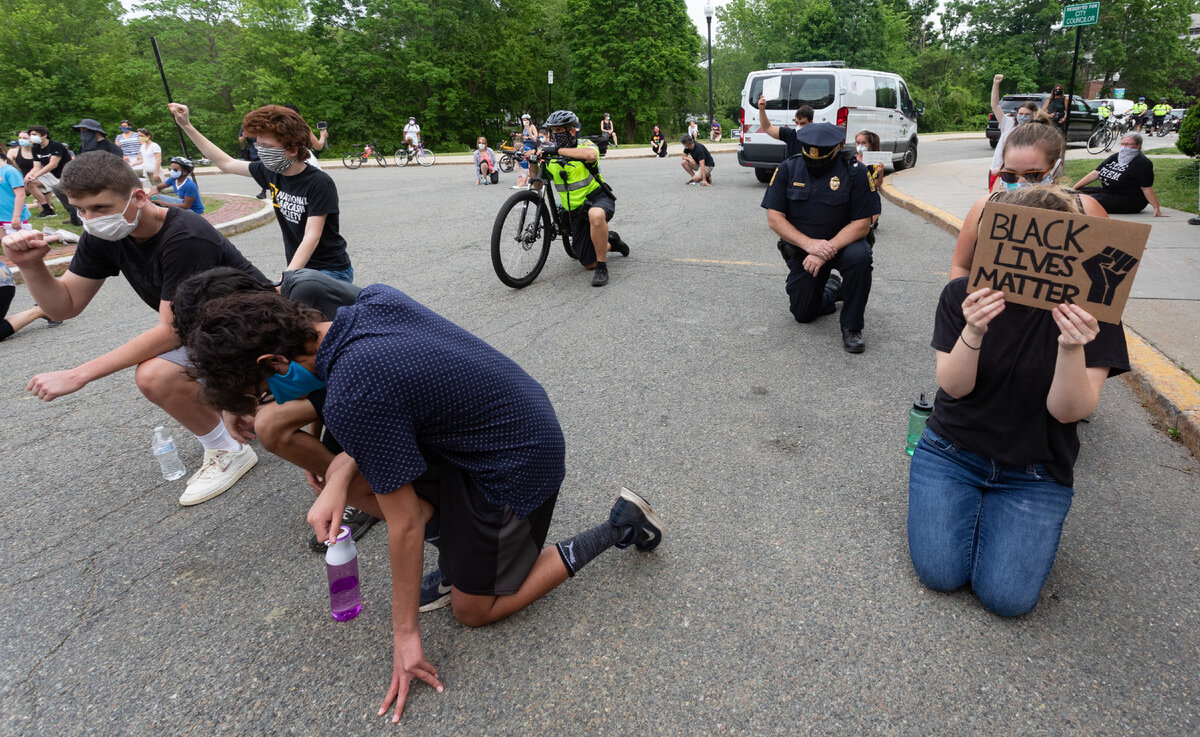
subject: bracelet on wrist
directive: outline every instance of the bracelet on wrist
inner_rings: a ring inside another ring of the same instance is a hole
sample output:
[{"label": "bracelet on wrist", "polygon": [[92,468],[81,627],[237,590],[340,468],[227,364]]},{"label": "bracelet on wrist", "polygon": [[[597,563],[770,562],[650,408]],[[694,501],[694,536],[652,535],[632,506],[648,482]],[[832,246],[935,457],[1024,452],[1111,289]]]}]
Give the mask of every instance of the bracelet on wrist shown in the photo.
[{"label": "bracelet on wrist", "polygon": [[974,351],[978,351],[981,349],[982,343],[980,343],[980,346],[973,346],[968,343],[961,333],[960,334],[959,339],[965,346]]}]

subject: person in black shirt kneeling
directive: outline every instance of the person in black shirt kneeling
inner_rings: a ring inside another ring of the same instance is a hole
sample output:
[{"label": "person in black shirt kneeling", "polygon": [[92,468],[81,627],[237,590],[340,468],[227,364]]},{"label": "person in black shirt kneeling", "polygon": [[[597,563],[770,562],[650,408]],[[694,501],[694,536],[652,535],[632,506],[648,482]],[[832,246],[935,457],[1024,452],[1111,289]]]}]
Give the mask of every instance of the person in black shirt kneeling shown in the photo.
[{"label": "person in black shirt kneeling", "polygon": [[[1100,323],[1078,305],[1061,304],[1048,311],[1005,303],[1003,292],[985,288],[967,295],[966,276],[948,282],[938,303],[932,345],[937,353],[938,393],[933,411],[910,465],[908,536],[911,560],[921,582],[936,591],[950,591],[969,585],[984,606],[999,616],[1017,616],[1033,610],[1055,559],[1063,525],[1073,497],[1073,468],[1080,447],[1075,424],[1097,408],[1104,379],[1130,369],[1122,326]],[[996,202],[1079,213],[1075,199],[1055,187],[1038,186],[997,194]]]}]

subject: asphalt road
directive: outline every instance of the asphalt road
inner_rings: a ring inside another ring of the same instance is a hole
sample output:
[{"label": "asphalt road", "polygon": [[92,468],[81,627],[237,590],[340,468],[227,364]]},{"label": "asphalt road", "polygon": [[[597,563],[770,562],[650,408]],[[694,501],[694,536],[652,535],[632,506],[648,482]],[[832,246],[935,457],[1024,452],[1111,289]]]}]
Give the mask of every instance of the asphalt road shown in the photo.
[{"label": "asphalt road", "polygon": [[[365,610],[349,624],[330,620],[323,561],[307,550],[304,516],[312,497],[298,471],[267,455],[234,490],[195,508],[178,507],[183,482],[163,482],[149,450],[153,427],[171,420],[139,396],[129,370],[45,405],[23,391],[32,373],[74,366],[152,325],[154,316],[119,278],[110,281],[84,315],[56,329],[33,325],[0,347],[0,423],[7,491],[0,499],[4,658],[0,662],[0,735],[234,734],[611,735],[930,735],[987,734],[1186,735],[1200,731],[1200,476],[1195,459],[1156,428],[1121,379],[1108,382],[1099,411],[1083,426],[1076,498],[1055,566],[1035,612],[1011,621],[988,614],[969,593],[935,594],[921,587],[910,567],[905,535],[907,459],[903,446],[909,401],[935,387],[930,339],[934,306],[948,269],[952,238],[885,201],[862,356],[843,353],[835,316],[798,326],[786,311],[783,267],[759,204],[763,186],[723,154],[711,189],[685,187],[677,159],[609,161],[603,167],[619,196],[615,227],[633,248],[630,259],[612,258],[610,286],[600,289],[556,248],[539,280],[521,292],[503,287],[491,271],[487,237],[508,187],[476,188],[466,166],[331,172],[341,189],[342,223],[361,283],[391,283],[499,347],[548,387],[568,439],[568,471],[550,534],[556,540],[602,520],[621,484],[647,495],[666,521],[665,541],[655,554],[611,550],[528,610],[487,628],[467,630],[445,610],[421,616],[426,653],[447,687],[443,695],[418,685],[398,729],[374,716],[391,673],[388,564],[382,527],[359,542]],[[233,239],[268,274],[284,266],[278,230],[272,224]],[[201,190],[254,193],[250,180],[204,176]],[[189,471],[199,463],[199,444],[182,440]],[[30,304],[22,287],[13,310]],[[985,141],[953,143],[989,151]]]}]

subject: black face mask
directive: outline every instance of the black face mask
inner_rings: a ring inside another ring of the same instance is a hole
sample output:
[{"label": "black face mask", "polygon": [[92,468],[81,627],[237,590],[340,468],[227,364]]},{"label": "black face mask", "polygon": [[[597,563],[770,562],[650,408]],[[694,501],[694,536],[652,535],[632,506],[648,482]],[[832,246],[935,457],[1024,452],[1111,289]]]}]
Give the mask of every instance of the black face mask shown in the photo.
[{"label": "black face mask", "polygon": [[808,172],[815,177],[820,177],[831,171],[839,155],[835,153],[823,159],[815,159],[805,155],[803,158]]},{"label": "black face mask", "polygon": [[569,131],[565,131],[560,133],[553,133],[552,138],[555,146],[559,148],[572,148],[576,147],[577,141],[577,137]]},{"label": "black face mask", "polygon": [[96,138],[96,133],[88,129],[80,129],[82,148],[83,151],[91,150],[95,146]]}]

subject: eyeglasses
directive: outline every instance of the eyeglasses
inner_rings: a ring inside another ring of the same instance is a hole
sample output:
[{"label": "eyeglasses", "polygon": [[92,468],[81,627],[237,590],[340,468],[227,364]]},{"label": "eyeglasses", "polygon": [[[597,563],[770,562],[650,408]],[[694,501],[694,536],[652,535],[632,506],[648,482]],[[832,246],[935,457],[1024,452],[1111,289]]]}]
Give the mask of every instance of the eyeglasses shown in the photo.
[{"label": "eyeglasses", "polygon": [[1043,170],[1038,170],[1016,171],[1008,169],[1001,169],[998,173],[998,177],[1004,182],[1009,184],[1018,182],[1021,179],[1032,183],[1041,182],[1057,168],[1058,162],[1056,161],[1053,165]]}]

